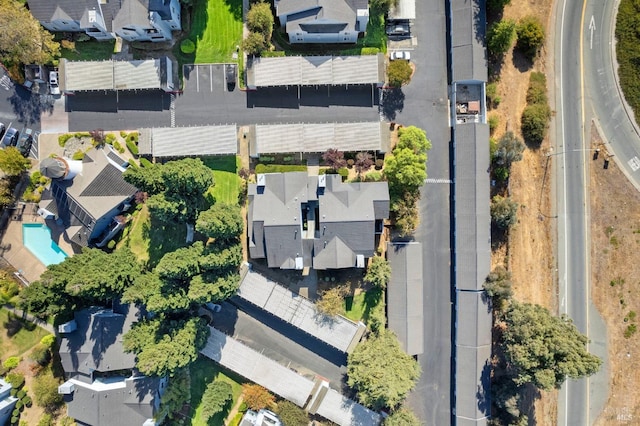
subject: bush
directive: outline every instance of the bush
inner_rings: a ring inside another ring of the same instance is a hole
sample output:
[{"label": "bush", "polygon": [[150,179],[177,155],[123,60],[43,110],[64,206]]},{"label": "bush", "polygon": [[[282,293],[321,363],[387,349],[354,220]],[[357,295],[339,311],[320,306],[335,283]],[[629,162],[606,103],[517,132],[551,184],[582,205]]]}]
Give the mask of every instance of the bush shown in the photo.
[{"label": "bush", "polygon": [[497,82],[493,82],[486,85],[486,96],[489,107],[493,108],[497,108],[501,102],[501,98],[497,92]]},{"label": "bush", "polygon": [[308,425],[309,421],[309,417],[306,411],[288,400],[284,400],[279,402],[277,406],[276,412],[278,416],[284,425],[285,426],[297,426]]},{"label": "bush", "polygon": [[111,250],[115,249],[116,245],[116,241],[112,239],[107,244],[107,249]]},{"label": "bush", "polygon": [[190,54],[194,53],[196,49],[196,45],[195,44],[192,40],[188,39],[184,39],[180,44],[180,49],[182,53],[186,54]]},{"label": "bush", "polygon": [[493,24],[489,29],[487,33],[487,47],[491,55],[497,57],[501,57],[511,48],[516,36],[516,25],[515,21],[509,19],[505,19]]},{"label": "bush", "polygon": [[128,162],[129,166],[135,169],[139,168],[138,164],[133,159],[129,159]]},{"label": "bush", "polygon": [[411,67],[408,61],[400,60],[391,61],[391,62],[387,69],[388,80],[390,85],[394,87],[400,87],[410,81],[412,73]]},{"label": "bush", "polygon": [[153,167],[153,163],[145,158],[140,158],[139,161],[140,161],[140,165],[144,167]]},{"label": "bush", "polygon": [[244,384],[242,394],[247,407],[255,411],[265,408],[272,408],[275,403],[275,398],[268,390],[257,384]]},{"label": "bush", "polygon": [[3,367],[7,369],[7,370],[11,370],[17,367],[20,361],[21,361],[20,357],[14,356],[7,358],[3,363]]},{"label": "bush", "polygon": [[493,134],[497,128],[499,124],[499,117],[495,114],[490,114],[488,118],[488,122],[490,130],[490,133]]},{"label": "bush", "polygon": [[58,137],[58,142],[60,146],[60,147],[64,147],[67,141],[73,137],[74,137],[73,134],[67,133],[65,134],[63,134]]},{"label": "bush", "polygon": [[117,141],[114,141],[112,144],[114,149],[121,154],[125,152],[125,148]]},{"label": "bush", "polygon": [[26,406],[28,408],[32,406],[32,400],[28,395],[24,397],[22,401],[23,401],[24,406]]},{"label": "bush", "polygon": [[19,400],[16,402],[15,409],[22,411],[23,405],[22,401]]},{"label": "bush", "polygon": [[526,107],[523,112],[521,120],[521,128],[524,139],[529,144],[538,146],[541,143],[546,135],[549,120],[551,116],[550,107],[546,104],[533,104]]},{"label": "bush", "polygon": [[116,136],[112,133],[108,133],[104,138],[105,143],[108,144],[113,145],[116,140]]},{"label": "bush", "polygon": [[344,167],[337,170],[338,174],[342,177],[342,181],[345,181],[347,178],[349,174],[349,172],[348,168]]},{"label": "bush", "polygon": [[383,168],[384,164],[384,160],[380,158],[377,158],[375,162],[375,169],[377,170],[381,170]]},{"label": "bush", "polygon": [[139,136],[138,132],[132,132],[128,134],[126,138],[126,141],[130,141],[134,143],[137,146],[139,138]]},{"label": "bush", "polygon": [[137,157],[139,153],[137,145],[128,137],[126,141],[126,145],[129,150],[133,155]]},{"label": "bush", "polygon": [[21,400],[26,397],[26,393],[24,389],[20,389],[16,394],[16,397]]},{"label": "bush", "polygon": [[364,181],[367,182],[377,182],[382,180],[382,173],[374,171],[371,171],[364,176]]},{"label": "bush", "polygon": [[40,419],[37,425],[38,426],[52,426],[53,424],[53,419],[51,414],[47,413],[45,413]]},{"label": "bush", "polygon": [[376,47],[363,47],[360,52],[360,55],[377,55],[379,52],[380,54],[380,49]]},{"label": "bush", "polygon": [[120,131],[120,135],[123,139],[127,137],[128,133],[124,131]]},{"label": "bush", "polygon": [[75,160],[81,161],[84,158],[85,154],[82,150],[78,150],[72,155],[72,159]]},{"label": "bush", "polygon": [[530,75],[530,79],[526,100],[528,104],[537,104],[535,103],[547,104],[548,102],[546,82],[546,78],[544,74],[540,72],[532,72]]},{"label": "bush", "polygon": [[264,35],[254,32],[250,32],[247,37],[242,40],[241,45],[242,50],[246,52],[249,55],[259,55],[263,51],[267,50],[268,45],[265,39]]},{"label": "bush", "polygon": [[58,395],[58,388],[59,384],[58,380],[50,374],[41,374],[37,376],[33,384],[33,392],[35,401],[39,406],[44,408],[48,412],[53,412],[63,403],[62,395]]},{"label": "bush", "polygon": [[204,422],[208,422],[215,415],[223,411],[225,407],[233,397],[232,388],[229,383],[221,381],[212,381],[207,387],[202,397],[201,405],[202,409],[201,413],[201,417]]},{"label": "bush", "polygon": [[33,349],[29,357],[38,364],[42,366],[46,366],[49,362],[51,358],[51,353],[49,347],[42,344],[37,344]]},{"label": "bush", "polygon": [[510,198],[497,195],[491,200],[490,211],[492,220],[499,229],[506,230],[517,223],[517,212],[518,204],[513,201]]},{"label": "bush", "polygon": [[44,336],[40,341],[41,344],[46,346],[47,347],[52,347],[56,340],[56,339],[55,335],[51,334]]},{"label": "bush", "polygon": [[255,173],[273,173],[286,172],[303,171],[307,171],[307,167],[304,165],[274,165],[258,164],[255,169]]},{"label": "bush", "polygon": [[286,52],[284,51],[265,51],[261,52],[261,54],[262,57],[284,57],[286,56]]},{"label": "bush", "polygon": [[13,389],[19,390],[24,386],[25,380],[24,376],[22,374],[15,372],[10,372],[5,376],[5,380],[10,384],[12,385]]},{"label": "bush", "polygon": [[349,169],[352,168],[355,163],[355,160],[351,159],[348,159],[347,162],[347,166]]},{"label": "bush", "polygon": [[544,30],[541,22],[534,16],[529,16],[520,20],[516,28],[517,38],[516,48],[522,52],[525,56],[531,60],[535,58],[539,50],[543,45],[545,37]]}]

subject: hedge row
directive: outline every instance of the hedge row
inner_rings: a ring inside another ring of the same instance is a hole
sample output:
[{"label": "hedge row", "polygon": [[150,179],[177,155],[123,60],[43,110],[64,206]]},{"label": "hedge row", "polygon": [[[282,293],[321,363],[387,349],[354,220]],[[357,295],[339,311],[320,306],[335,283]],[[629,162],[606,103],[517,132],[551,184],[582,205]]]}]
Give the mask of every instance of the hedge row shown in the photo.
[{"label": "hedge row", "polygon": [[307,171],[307,165],[287,165],[265,164],[258,164],[255,169],[255,173],[277,173],[286,172],[303,171]]}]

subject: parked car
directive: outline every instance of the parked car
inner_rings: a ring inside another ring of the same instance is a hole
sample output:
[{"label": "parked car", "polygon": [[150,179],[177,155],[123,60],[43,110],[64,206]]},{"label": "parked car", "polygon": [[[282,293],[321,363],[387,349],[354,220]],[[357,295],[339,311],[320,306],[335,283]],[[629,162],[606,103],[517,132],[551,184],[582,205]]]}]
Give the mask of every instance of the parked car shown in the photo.
[{"label": "parked car", "polygon": [[393,60],[403,60],[410,61],[410,52],[408,51],[395,51],[391,53],[391,55],[390,59]]},{"label": "parked car", "polygon": [[16,147],[25,158],[29,156],[33,142],[33,129],[27,129],[22,135],[17,143]]},{"label": "parked car", "polygon": [[5,132],[6,128],[4,124],[2,123],[0,123],[0,138],[2,138]]},{"label": "parked car", "polygon": [[15,146],[17,143],[20,134],[18,130],[14,128],[9,128],[6,132],[2,140],[2,148],[5,148],[11,146]]},{"label": "parked car", "polygon": [[386,28],[386,32],[388,36],[396,36],[405,37],[410,35],[410,24],[407,22],[399,21],[397,22],[391,22],[387,24]]},{"label": "parked car", "polygon": [[222,308],[221,305],[210,302],[209,302],[205,304],[206,308],[210,310],[211,312],[215,313],[220,312]]},{"label": "parked car", "polygon": [[50,93],[53,95],[59,95],[60,93],[58,78],[58,72],[56,71],[50,71],[49,74],[49,81]]},{"label": "parked car", "polygon": [[225,64],[226,72],[226,79],[228,91],[233,91],[235,87],[236,83],[237,75],[237,65],[235,64],[227,64],[226,66]]}]

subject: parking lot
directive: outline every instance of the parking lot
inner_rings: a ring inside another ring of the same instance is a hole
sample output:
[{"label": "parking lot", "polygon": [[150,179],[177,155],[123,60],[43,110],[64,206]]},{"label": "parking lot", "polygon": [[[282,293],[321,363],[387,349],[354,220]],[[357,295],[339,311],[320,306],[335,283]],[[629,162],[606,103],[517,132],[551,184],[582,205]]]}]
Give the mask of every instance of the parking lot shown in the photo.
[{"label": "parking lot", "polygon": [[235,64],[191,64],[183,66],[184,84],[183,92],[187,93],[199,92],[210,93],[216,93],[234,91],[236,83],[231,76],[227,79],[228,72],[237,66]]}]

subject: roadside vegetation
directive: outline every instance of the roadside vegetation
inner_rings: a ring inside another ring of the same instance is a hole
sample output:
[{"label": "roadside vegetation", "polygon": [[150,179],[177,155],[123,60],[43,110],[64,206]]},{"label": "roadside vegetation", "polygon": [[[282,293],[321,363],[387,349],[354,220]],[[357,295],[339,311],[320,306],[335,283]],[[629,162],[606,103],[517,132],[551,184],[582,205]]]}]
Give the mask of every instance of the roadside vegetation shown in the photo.
[{"label": "roadside vegetation", "polygon": [[640,112],[640,70],[638,67],[638,57],[640,57],[640,35],[637,30],[638,15],[640,17],[640,4],[632,0],[621,0],[618,9],[616,21],[615,36],[617,41],[616,46],[616,59],[619,66],[617,70],[621,88],[624,94],[625,99],[633,109],[636,121],[638,121]]}]

